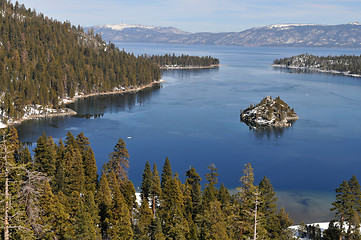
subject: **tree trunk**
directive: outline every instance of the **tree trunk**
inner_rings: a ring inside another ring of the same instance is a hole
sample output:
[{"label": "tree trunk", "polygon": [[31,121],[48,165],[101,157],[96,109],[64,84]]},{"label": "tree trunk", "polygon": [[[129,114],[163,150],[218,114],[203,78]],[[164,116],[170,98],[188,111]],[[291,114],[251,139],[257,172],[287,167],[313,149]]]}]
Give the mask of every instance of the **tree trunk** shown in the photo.
[{"label": "tree trunk", "polygon": [[155,206],[156,202],[155,204],[156,200],[155,202],[156,198],[155,200],[156,196],[154,194],[153,196],[152,209],[153,210],[154,220],[156,217]]},{"label": "tree trunk", "polygon": [[9,215],[8,217],[9,211],[9,203],[10,199],[9,188],[9,182],[8,175],[9,175],[7,163],[7,152],[6,143],[5,145],[5,154],[4,158],[5,166],[5,209],[4,228],[4,240],[9,240]]},{"label": "tree trunk", "polygon": [[257,238],[257,210],[258,198],[258,194],[256,194],[255,209],[254,224],[254,240],[258,239]]}]

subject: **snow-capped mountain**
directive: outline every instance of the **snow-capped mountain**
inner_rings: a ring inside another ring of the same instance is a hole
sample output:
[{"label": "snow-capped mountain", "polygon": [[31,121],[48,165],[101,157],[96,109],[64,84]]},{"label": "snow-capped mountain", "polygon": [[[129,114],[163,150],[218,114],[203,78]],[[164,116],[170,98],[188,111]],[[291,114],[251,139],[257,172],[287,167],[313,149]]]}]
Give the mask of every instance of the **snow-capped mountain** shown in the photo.
[{"label": "snow-capped mountain", "polygon": [[249,46],[281,46],[304,47],[361,47],[361,24],[357,22],[347,24],[335,25],[299,24],[278,24],[254,28],[239,32],[207,33],[208,32],[191,33],[172,27],[145,26],[143,25],[130,25],[122,23],[111,25],[111,24],[95,26],[92,27],[95,33],[100,33],[105,41],[140,42],[163,43],[190,44],[232,45]]}]

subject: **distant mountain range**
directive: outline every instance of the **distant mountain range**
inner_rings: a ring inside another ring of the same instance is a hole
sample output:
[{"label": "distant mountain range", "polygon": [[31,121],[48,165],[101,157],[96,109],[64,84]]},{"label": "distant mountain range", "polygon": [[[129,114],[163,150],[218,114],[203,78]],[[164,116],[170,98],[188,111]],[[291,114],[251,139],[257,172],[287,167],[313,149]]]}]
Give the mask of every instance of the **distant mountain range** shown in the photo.
[{"label": "distant mountain range", "polygon": [[213,33],[207,32],[191,33],[172,27],[165,27],[121,24],[107,25],[100,25],[91,27],[95,33],[101,33],[102,38],[107,41],[118,42],[134,42],[157,43],[188,44],[228,45],[249,46],[278,46],[301,47],[332,47],[355,48],[361,47],[361,24],[356,22],[347,24],[335,25],[297,24],[280,24],[254,28],[239,32],[231,32]]}]

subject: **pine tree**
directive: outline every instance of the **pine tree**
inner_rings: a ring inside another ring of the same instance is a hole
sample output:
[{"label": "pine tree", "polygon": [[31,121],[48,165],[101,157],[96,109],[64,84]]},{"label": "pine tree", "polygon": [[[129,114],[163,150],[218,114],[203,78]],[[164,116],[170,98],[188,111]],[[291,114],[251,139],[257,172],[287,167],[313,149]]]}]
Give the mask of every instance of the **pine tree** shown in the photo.
[{"label": "pine tree", "polygon": [[224,185],[223,183],[222,183],[219,189],[218,194],[217,200],[222,204],[222,210],[223,208],[226,204],[230,202],[231,198],[231,196],[228,190]]},{"label": "pine tree", "polygon": [[96,187],[98,177],[97,173],[97,169],[96,162],[92,148],[90,146],[89,139],[85,137],[83,133],[81,131],[81,133],[77,135],[76,140],[78,150],[79,149],[82,156],[82,161],[84,166],[85,180],[85,189],[94,192]]},{"label": "pine tree", "polygon": [[343,181],[337,189],[336,187],[336,201],[332,203],[333,207],[332,209],[331,207],[331,211],[335,211],[335,216],[338,218],[340,225],[339,224],[340,230],[340,238],[343,238],[345,235],[344,223],[348,221],[349,221],[351,213],[350,214],[350,209],[352,209],[352,207],[349,200],[350,198],[350,187],[348,181]]},{"label": "pine tree", "polygon": [[139,217],[137,223],[137,230],[135,235],[136,239],[145,240],[147,240],[151,238],[151,227],[150,229],[153,219],[153,213],[151,209],[149,208],[149,204],[146,198],[144,198],[143,197],[141,206],[139,212]]},{"label": "pine tree", "polygon": [[108,230],[109,237],[111,238],[115,238],[121,236],[123,240],[124,239],[132,239],[133,237],[133,232],[131,226],[131,222],[128,208],[123,196],[120,190],[120,186],[118,185],[119,186],[114,186],[113,192],[112,196],[113,196],[111,209],[110,213],[109,224],[111,226]]},{"label": "pine tree", "polygon": [[104,239],[108,239],[108,232],[110,225],[110,217],[112,205],[112,195],[106,175],[103,173],[101,176],[99,185],[99,189],[97,197],[97,201],[99,208],[100,218],[100,222],[101,234],[103,238]]},{"label": "pine tree", "polygon": [[64,193],[69,196],[72,192],[76,191],[80,193],[84,193],[85,191],[84,184],[85,186],[85,175],[81,155],[78,149],[75,149],[71,146],[67,146],[67,150],[64,157],[65,161],[65,184]]},{"label": "pine tree", "polygon": [[55,175],[56,167],[56,146],[53,141],[54,140],[50,137],[48,138],[44,131],[43,135],[38,138],[36,147],[34,150],[34,166],[35,170],[44,173],[48,176],[53,176]]},{"label": "pine tree", "polygon": [[127,148],[126,150],[125,142],[121,139],[119,139],[117,144],[115,145],[114,150],[109,156],[109,160],[106,166],[107,173],[108,172],[114,171],[119,181],[126,181],[128,177],[127,174],[127,170],[129,167],[129,156]]},{"label": "pine tree", "polygon": [[[277,225],[276,219],[275,221],[277,209],[277,198],[272,185],[268,178],[264,177],[259,184],[260,197],[262,201],[259,207],[259,211],[262,213],[263,217],[263,222],[262,224],[264,225],[267,232],[268,237],[272,239],[277,238],[278,234],[281,230],[277,228],[276,223]],[[277,234],[276,236],[274,233],[275,231]]]},{"label": "pine tree", "polygon": [[71,132],[69,131],[66,135],[65,142],[67,150],[69,147],[73,147],[71,148],[76,149],[78,147],[77,142],[75,138]]},{"label": "pine tree", "polygon": [[161,197],[161,205],[160,214],[162,219],[163,225],[163,231],[166,237],[172,239],[186,239],[189,233],[189,228],[188,223],[184,215],[184,210],[183,195],[181,190],[181,186],[179,184],[180,180],[176,177],[165,182],[165,185]]},{"label": "pine tree", "polygon": [[249,237],[253,237],[254,233],[254,229],[255,223],[254,225],[255,215],[257,218],[257,213],[254,211],[257,209],[256,202],[258,201],[256,197],[258,194],[258,190],[254,183],[254,176],[253,169],[250,164],[245,164],[245,168],[243,171],[243,175],[240,180],[242,186],[238,188],[239,192],[238,195],[240,199],[240,216],[243,226],[241,230],[241,234]]},{"label": "pine tree", "polygon": [[143,175],[141,187],[141,196],[142,200],[144,198],[148,200],[149,200],[152,184],[152,177],[153,179],[151,168],[149,162],[147,161],[145,165],[144,172],[143,170]]},{"label": "pine tree", "polygon": [[95,192],[96,187],[98,179],[97,169],[96,162],[93,151],[89,146],[89,149],[85,150],[82,155],[84,156],[82,156],[85,178],[85,183],[84,181],[85,187],[85,189],[89,191]]},{"label": "pine tree", "polygon": [[42,206],[42,220],[46,225],[43,230],[43,238],[48,239],[54,239],[58,238],[61,239],[70,239],[74,234],[72,226],[70,220],[70,216],[66,212],[64,205],[59,201],[58,197],[53,195],[49,182],[45,182],[43,189],[43,193],[42,197],[40,201],[40,205]]},{"label": "pine tree", "polygon": [[194,167],[191,167],[186,173],[187,178],[186,181],[186,187],[187,185],[190,189],[190,193],[192,206],[192,219],[195,220],[196,216],[202,212],[202,203],[201,188],[200,181],[202,180],[198,173],[196,171]]},{"label": "pine tree", "polygon": [[202,228],[202,235],[204,239],[224,240],[229,239],[227,232],[225,217],[224,216],[221,207],[221,203],[216,200],[214,202],[210,202],[209,204],[209,208],[204,210],[204,224]]},{"label": "pine tree", "polygon": [[329,224],[328,228],[323,231],[323,239],[326,240],[336,240],[340,239],[340,230],[338,226],[337,227],[337,222],[336,220],[332,220]]},{"label": "pine tree", "polygon": [[150,227],[151,233],[151,240],[164,240],[166,239],[163,233],[162,228],[161,221],[161,217],[157,216],[159,215],[157,213],[156,216],[153,220]]},{"label": "pine tree", "polygon": [[152,176],[151,194],[152,200],[152,209],[154,217],[155,219],[156,213],[156,208],[159,204],[159,200],[161,193],[161,187],[159,175],[156,164],[154,163],[153,167]]},{"label": "pine tree", "polygon": [[171,165],[169,160],[167,156],[165,162],[165,164],[164,162],[161,178],[161,185],[162,191],[165,187],[166,182],[170,181],[172,178],[173,174],[171,169]]},{"label": "pine tree", "polygon": [[217,170],[218,171],[215,165],[213,164],[211,164],[208,168],[210,171],[211,172],[206,174],[206,178],[208,182],[206,185],[206,188],[204,189],[203,196],[203,200],[204,208],[206,208],[207,207],[209,202],[212,202],[216,200],[217,196],[217,190],[215,186],[216,183],[217,185],[218,179],[217,180],[218,174]]},{"label": "pine tree", "polygon": [[85,211],[88,215],[87,218],[88,218],[90,222],[89,227],[89,232],[90,232],[89,236],[93,236],[93,239],[100,239],[100,230],[99,225],[100,227],[99,209],[95,201],[95,199],[94,195],[92,191],[87,191],[85,195],[84,196],[84,201],[83,199],[85,210]]},{"label": "pine tree", "polygon": [[288,228],[292,225],[292,221],[289,217],[288,213],[286,213],[285,209],[282,207],[278,212],[276,215],[275,220],[275,225],[272,232],[272,237],[276,238],[274,239],[286,240],[291,239],[293,236],[293,234],[290,228]]},{"label": "pine tree", "polygon": [[56,166],[55,178],[53,181],[53,191],[56,193],[61,191],[62,192],[64,191],[66,178],[65,175],[66,175],[65,171],[67,170],[65,168],[66,164],[65,162],[66,160],[64,156],[65,156],[65,151],[66,153],[65,147],[62,140],[60,138],[58,145],[57,151]]}]

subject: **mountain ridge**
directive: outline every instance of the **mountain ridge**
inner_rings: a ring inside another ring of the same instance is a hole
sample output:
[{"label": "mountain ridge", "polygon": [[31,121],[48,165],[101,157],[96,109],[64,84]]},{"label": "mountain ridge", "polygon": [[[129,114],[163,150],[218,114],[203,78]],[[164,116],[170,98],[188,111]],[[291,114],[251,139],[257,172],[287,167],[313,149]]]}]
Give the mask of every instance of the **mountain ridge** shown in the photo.
[{"label": "mountain ridge", "polygon": [[174,27],[147,26],[143,25],[133,25],[121,23],[117,24],[110,24],[93,26],[94,31],[101,34],[104,40],[116,42],[133,42],[156,43],[190,44],[205,45],[224,45],[247,46],[294,47],[331,47],[354,48],[361,47],[361,24],[357,22],[334,25],[308,24],[297,23],[291,24],[276,24],[252,28],[238,32],[218,32],[220,33],[204,32],[190,33]]}]

